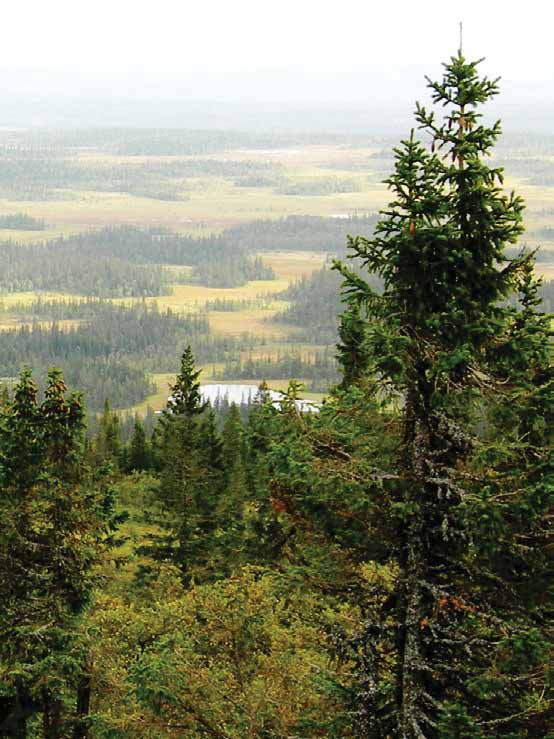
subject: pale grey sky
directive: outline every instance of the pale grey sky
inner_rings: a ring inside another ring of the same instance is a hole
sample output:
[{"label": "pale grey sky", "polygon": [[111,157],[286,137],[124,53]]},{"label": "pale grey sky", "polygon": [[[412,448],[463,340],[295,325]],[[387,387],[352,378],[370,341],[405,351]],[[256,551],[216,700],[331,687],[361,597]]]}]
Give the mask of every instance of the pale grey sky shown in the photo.
[{"label": "pale grey sky", "polygon": [[441,62],[458,49],[458,21],[464,23],[464,50],[468,57],[487,56],[485,71],[525,89],[523,82],[533,81],[529,88],[551,89],[554,84],[553,38],[554,8],[553,0],[529,0],[525,3],[503,0],[411,0],[378,0],[189,0],[3,0],[0,51],[0,90],[15,88],[22,93],[118,94],[136,97],[155,96],[233,97],[279,99],[287,98],[362,99],[362,87],[370,83],[381,89],[408,86],[426,74],[437,75]]}]

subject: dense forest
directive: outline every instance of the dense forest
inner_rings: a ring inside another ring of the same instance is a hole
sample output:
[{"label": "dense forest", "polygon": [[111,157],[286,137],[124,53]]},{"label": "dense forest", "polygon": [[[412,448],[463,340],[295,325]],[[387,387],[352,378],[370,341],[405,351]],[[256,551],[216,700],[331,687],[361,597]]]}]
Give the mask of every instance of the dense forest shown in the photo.
[{"label": "dense forest", "polygon": [[[312,391],[326,391],[337,379],[334,345],[336,332],[336,320],[329,316],[321,336],[329,340],[329,346],[308,361],[292,348],[278,356],[252,360],[250,354],[253,349],[263,350],[265,339],[246,334],[239,337],[215,335],[209,326],[209,309],[220,310],[231,307],[217,301],[202,312],[179,314],[143,303],[128,306],[90,299],[63,301],[40,299],[30,303],[12,303],[3,307],[0,298],[0,319],[14,321],[0,332],[0,378],[14,378],[24,366],[34,367],[40,377],[52,366],[61,367],[68,382],[74,387],[84,391],[90,411],[99,411],[107,398],[117,408],[125,408],[142,401],[154,390],[148,376],[154,372],[172,372],[179,361],[179,347],[191,343],[198,361],[209,369],[210,365],[222,366],[216,371],[210,370],[210,379],[236,379],[247,378],[286,379],[292,376],[302,377]],[[308,330],[315,330],[315,324],[308,322]],[[288,315],[282,315],[278,319],[288,321]],[[335,273],[331,273],[335,284],[337,280]],[[335,293],[333,304],[339,302]],[[302,334],[294,339],[302,340]]]},{"label": "dense forest", "polygon": [[240,185],[243,178],[262,177],[272,177],[278,184],[280,171],[278,166],[262,162],[237,162],[207,159],[128,163],[124,166],[96,165],[86,165],[48,151],[0,150],[0,160],[2,164],[0,179],[0,192],[3,196],[20,200],[49,200],[62,199],[67,196],[67,190],[126,193],[163,200],[184,200],[190,186],[187,181],[201,177],[236,177]]},{"label": "dense forest", "polygon": [[0,377],[15,377],[23,366],[34,367],[39,375],[45,375],[50,366],[62,367],[71,385],[85,392],[89,409],[99,411],[108,398],[115,408],[134,406],[154,390],[148,376],[152,372],[171,372],[178,363],[180,347],[189,343],[193,346],[197,357],[203,364],[239,361],[240,354],[254,348],[258,342],[250,337],[237,338],[212,335],[206,314],[177,315],[170,310],[161,311],[146,304],[126,306],[91,299],[64,303],[45,300],[3,309],[8,317],[14,309],[23,322],[0,332]]},{"label": "dense forest", "polygon": [[[415,118],[424,143],[413,132],[395,148],[388,182],[392,202],[372,223],[349,224],[350,238],[333,268],[290,287],[288,319],[299,323],[304,310],[308,327],[330,341],[331,310],[337,311],[337,381],[317,414],[299,411],[300,383],[292,380],[280,403],[273,402],[263,383],[246,419],[234,404],[218,414],[202,399],[198,366],[218,344],[203,315],[178,316],[145,306],[117,307],[94,299],[26,307],[32,323],[0,334],[1,373],[15,371],[19,347],[28,347],[28,364],[13,388],[0,394],[0,736],[17,739],[315,739],[552,739],[552,523],[554,398],[551,315],[544,313],[532,250],[510,251],[523,235],[524,201],[502,189],[503,173],[489,156],[502,130],[481,117],[481,108],[499,89],[459,52],[446,63],[442,80],[429,82],[434,108],[416,107]],[[123,434],[121,418],[105,402],[92,437],[85,435],[87,398],[69,390],[60,370],[47,367],[83,352],[90,373],[113,361],[113,332],[130,371],[167,355],[167,362],[180,362],[163,414],[147,422],[133,418],[131,435]],[[144,255],[131,259],[123,232],[114,231],[119,260],[146,265]],[[280,221],[266,243],[288,238],[298,222]],[[144,243],[179,249],[179,237],[144,235]],[[324,244],[323,223],[314,221],[314,244]],[[74,240],[84,258],[92,235]],[[264,228],[259,224],[234,231],[254,235]]]},{"label": "dense forest", "polygon": [[233,287],[251,280],[274,279],[274,273],[258,258],[247,254],[245,249],[220,237],[206,238],[185,237],[158,229],[145,230],[130,226],[107,228],[100,231],[80,234],[39,244],[21,245],[10,241],[0,242],[0,254],[4,267],[0,280],[0,294],[24,291],[59,291],[99,297],[155,296],[168,293],[171,276],[161,265],[192,266],[191,281],[211,287]]},{"label": "dense forest", "polygon": [[229,246],[240,246],[251,252],[282,251],[305,251],[328,252],[332,254],[345,253],[346,238],[349,233],[367,232],[372,230],[378,219],[376,214],[368,214],[361,216],[353,216],[345,218],[326,218],[318,216],[291,216],[275,220],[261,220],[228,228],[222,237]]},{"label": "dense forest", "polygon": [[266,380],[283,379],[292,377],[302,378],[306,389],[315,392],[326,392],[338,379],[335,347],[329,347],[308,358],[293,350],[275,356],[259,357],[255,359],[249,357],[235,361],[228,359],[223,369],[213,375],[213,379],[234,380],[249,379],[263,376]]}]

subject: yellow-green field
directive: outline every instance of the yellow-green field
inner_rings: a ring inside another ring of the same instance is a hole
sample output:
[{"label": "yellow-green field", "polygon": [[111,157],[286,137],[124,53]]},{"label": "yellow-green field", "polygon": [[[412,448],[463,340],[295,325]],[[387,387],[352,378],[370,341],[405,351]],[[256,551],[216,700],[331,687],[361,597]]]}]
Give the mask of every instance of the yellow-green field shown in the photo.
[{"label": "yellow-green field", "polygon": [[250,301],[283,291],[288,286],[289,281],[281,279],[262,281],[253,281],[236,288],[212,288],[199,285],[173,284],[171,294],[149,298],[121,298],[113,299],[113,303],[128,304],[144,301],[149,304],[155,304],[161,309],[169,308],[178,312],[187,312],[202,309],[207,302],[215,300],[244,301]]},{"label": "yellow-green field", "polygon": [[275,310],[247,310],[232,312],[209,312],[208,317],[211,330],[216,334],[222,335],[239,336],[247,334],[257,337],[264,337],[271,341],[286,339],[296,332],[296,328],[289,325],[270,322],[271,318],[276,314]]},{"label": "yellow-green field", "polygon": [[[252,281],[237,288],[212,288],[196,285],[174,283],[171,294],[152,298],[146,298],[146,302],[150,304],[156,303],[160,309],[170,308],[178,312],[188,312],[202,309],[207,302],[217,300],[240,301],[255,301],[265,299],[271,307],[265,315],[271,315],[270,310],[282,310],[285,306],[282,301],[273,300],[271,296],[286,289],[290,283],[321,268],[325,264],[326,255],[322,253],[298,252],[271,252],[263,255],[264,262],[273,267],[277,276],[276,280]],[[18,304],[31,304],[40,295],[36,292],[18,292],[0,296],[0,304],[8,308]],[[72,300],[82,300],[82,295],[53,292],[41,292],[40,296],[43,301],[66,302]],[[175,276],[184,278],[190,274],[190,267],[169,267]],[[114,298],[113,303],[126,304],[142,302],[143,298]],[[232,312],[236,317],[239,312]]]},{"label": "yellow-green field", "polygon": [[320,252],[275,252],[269,253],[267,252],[259,255],[268,266],[272,267],[277,276],[282,279],[292,282],[310,274],[322,268],[328,262],[328,255]]}]

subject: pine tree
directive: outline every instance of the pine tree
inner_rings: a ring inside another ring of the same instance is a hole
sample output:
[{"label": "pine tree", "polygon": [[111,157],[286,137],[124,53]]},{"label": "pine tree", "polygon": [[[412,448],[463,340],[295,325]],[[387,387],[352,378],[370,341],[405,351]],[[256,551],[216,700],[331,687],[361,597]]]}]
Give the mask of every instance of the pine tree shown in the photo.
[{"label": "pine tree", "polygon": [[[544,597],[546,513],[553,487],[549,431],[545,420],[552,397],[552,370],[549,366],[547,324],[538,312],[531,254],[507,260],[503,249],[522,234],[523,201],[502,191],[502,170],[491,167],[487,157],[500,132],[500,124],[483,125],[478,107],[497,93],[497,82],[478,77],[478,63],[467,62],[460,51],[446,66],[442,82],[429,82],[434,102],[445,107],[444,119],[418,105],[415,115],[420,128],[431,136],[431,150],[418,142],[413,134],[396,149],[395,171],[387,182],[395,197],[370,238],[350,238],[351,251],[367,269],[383,278],[384,295],[376,295],[363,278],[341,265],[347,296],[365,306],[368,313],[367,340],[374,377],[379,379],[381,393],[402,404],[397,462],[373,493],[380,519],[373,522],[373,535],[383,543],[393,583],[368,605],[369,621],[357,649],[360,665],[358,734],[365,737],[404,739],[452,739],[456,737],[546,737],[547,611]],[[504,301],[513,290],[521,292],[522,312],[509,307]]]}]

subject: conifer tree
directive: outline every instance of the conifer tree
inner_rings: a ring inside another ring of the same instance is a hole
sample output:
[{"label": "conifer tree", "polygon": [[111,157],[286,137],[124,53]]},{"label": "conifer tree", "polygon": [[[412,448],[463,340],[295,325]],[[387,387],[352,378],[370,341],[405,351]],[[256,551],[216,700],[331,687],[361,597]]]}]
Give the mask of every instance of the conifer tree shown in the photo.
[{"label": "conifer tree", "polygon": [[122,446],[121,431],[119,417],[112,410],[109,400],[105,399],[103,411],[99,420],[98,431],[93,444],[93,455],[98,463],[109,463],[118,468],[122,451]]},{"label": "conifer tree", "polygon": [[244,427],[239,409],[236,404],[232,403],[226,415],[222,432],[221,457],[223,472],[221,489],[214,511],[214,527],[218,531],[211,548],[217,549],[217,571],[219,576],[229,573],[234,568],[243,563],[243,524],[244,504],[248,496],[245,467],[245,450]]},{"label": "conifer tree", "polygon": [[78,619],[90,596],[93,584],[92,567],[98,560],[111,504],[89,479],[82,455],[84,408],[79,394],[66,395],[67,388],[59,371],[50,370],[43,401],[39,402],[38,389],[29,370],[24,369],[10,399],[0,410],[0,517],[3,523],[0,544],[0,736],[26,738],[31,718],[40,716],[43,736],[52,739],[68,735],[73,719],[64,699],[74,691],[82,667],[78,633]]},{"label": "conifer tree", "polygon": [[175,384],[170,387],[170,396],[167,403],[167,412],[175,416],[184,416],[193,417],[200,414],[206,407],[208,403],[203,403],[201,399],[199,378],[200,374],[200,370],[196,370],[194,357],[190,345],[186,349],[181,358],[180,372],[177,375]]},{"label": "conifer tree", "polygon": [[0,384],[0,408],[4,407],[8,404],[9,400],[9,392],[7,386],[3,384]]},{"label": "conifer tree", "polygon": [[219,487],[221,487],[224,469],[223,452],[223,445],[217,425],[217,418],[214,410],[209,406],[203,413],[200,424],[200,449],[202,456],[209,470],[219,481]]},{"label": "conifer tree", "polygon": [[338,353],[337,357],[342,369],[342,378],[341,387],[345,389],[357,382],[365,375],[370,365],[370,354],[367,347],[366,338],[366,320],[362,317],[360,305],[353,301],[340,317],[339,336],[341,343],[337,345]]},{"label": "conifer tree", "polygon": [[232,472],[233,468],[238,464],[242,464],[244,457],[244,429],[241,414],[236,404],[232,403],[226,416],[224,421],[222,437],[223,447],[223,460],[228,477]]},{"label": "conifer tree", "polygon": [[136,417],[133,429],[133,433],[129,445],[127,468],[131,471],[149,470],[151,463],[150,446],[146,437],[146,433],[144,425],[140,418]]},{"label": "conifer tree", "polygon": [[161,447],[160,452],[162,469],[161,480],[161,489],[162,497],[169,506],[181,507],[183,503],[183,491],[188,481],[190,482],[195,475],[194,462],[198,445],[198,421],[207,405],[201,401],[199,378],[200,373],[195,367],[194,357],[189,345],[182,355],[180,369],[175,382],[170,388],[170,394],[161,420],[157,443]]},{"label": "conifer tree", "polygon": [[[350,238],[351,255],[384,281],[384,294],[379,297],[359,275],[340,264],[349,301],[356,300],[368,310],[367,343],[374,375],[389,398],[402,403],[397,461],[372,492],[379,515],[371,535],[383,542],[389,581],[367,606],[368,622],[356,652],[360,661],[358,732],[362,737],[408,739],[547,737],[547,602],[544,597],[547,509],[554,485],[549,418],[552,414],[552,371],[549,361],[547,323],[538,312],[531,254],[507,260],[503,249],[522,233],[522,199],[502,191],[503,174],[486,159],[500,132],[500,124],[484,125],[478,108],[498,92],[497,81],[478,77],[478,63],[467,62],[460,51],[445,67],[443,80],[429,83],[434,102],[444,107],[443,119],[418,104],[415,119],[431,140],[430,150],[412,135],[395,150],[395,170],[387,182],[395,197],[370,238]],[[512,291],[520,292],[522,311],[508,307],[504,301]]]},{"label": "conifer tree", "polygon": [[160,424],[157,441],[160,472],[160,498],[169,516],[166,522],[170,533],[159,553],[162,557],[169,558],[181,568],[185,580],[206,570],[210,541],[209,534],[214,526],[214,515],[221,484],[221,471],[213,468],[219,453],[219,446],[214,419],[209,417],[208,404],[202,401],[198,379],[200,371],[196,370],[194,357],[189,345],[182,356],[180,371],[170,389],[170,396]]}]

